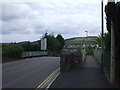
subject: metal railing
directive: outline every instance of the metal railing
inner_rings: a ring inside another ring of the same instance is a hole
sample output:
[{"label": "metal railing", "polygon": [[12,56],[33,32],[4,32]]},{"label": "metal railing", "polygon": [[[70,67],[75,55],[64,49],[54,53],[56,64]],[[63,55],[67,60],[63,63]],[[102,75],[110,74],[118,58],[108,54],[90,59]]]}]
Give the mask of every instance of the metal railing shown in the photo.
[{"label": "metal railing", "polygon": [[101,59],[102,55],[102,50],[100,49],[95,49],[94,51],[94,55],[103,68],[104,70],[105,71],[106,71],[110,79],[110,63],[111,65],[110,60],[110,52],[105,50],[103,50],[103,62],[101,62],[102,58]]},{"label": "metal railing", "polygon": [[39,56],[43,56],[48,55],[48,52],[46,51],[32,51],[28,52],[23,52],[21,57],[23,58],[30,57]]}]

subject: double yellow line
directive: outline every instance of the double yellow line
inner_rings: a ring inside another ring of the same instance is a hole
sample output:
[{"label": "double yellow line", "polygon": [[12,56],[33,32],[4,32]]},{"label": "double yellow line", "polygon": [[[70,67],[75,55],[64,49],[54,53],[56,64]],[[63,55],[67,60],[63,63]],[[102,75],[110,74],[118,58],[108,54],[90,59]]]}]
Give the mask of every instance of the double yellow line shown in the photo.
[{"label": "double yellow line", "polygon": [[54,74],[55,73],[59,70],[59,68],[57,69],[44,80],[36,89],[36,90],[40,90],[38,89],[43,88],[43,85],[47,83],[52,77]]}]

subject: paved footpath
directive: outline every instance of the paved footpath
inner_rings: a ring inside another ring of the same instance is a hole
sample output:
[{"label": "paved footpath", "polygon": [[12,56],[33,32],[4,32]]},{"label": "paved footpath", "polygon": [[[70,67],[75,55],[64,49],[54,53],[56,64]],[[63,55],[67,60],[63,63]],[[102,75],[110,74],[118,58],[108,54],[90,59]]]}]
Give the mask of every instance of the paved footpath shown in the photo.
[{"label": "paved footpath", "polygon": [[82,67],[76,68],[74,68],[67,72],[61,73],[51,86],[50,88],[113,88],[113,87],[109,82],[104,74],[104,72],[103,72],[101,67],[98,63],[93,56],[89,55],[86,58],[84,63]]}]

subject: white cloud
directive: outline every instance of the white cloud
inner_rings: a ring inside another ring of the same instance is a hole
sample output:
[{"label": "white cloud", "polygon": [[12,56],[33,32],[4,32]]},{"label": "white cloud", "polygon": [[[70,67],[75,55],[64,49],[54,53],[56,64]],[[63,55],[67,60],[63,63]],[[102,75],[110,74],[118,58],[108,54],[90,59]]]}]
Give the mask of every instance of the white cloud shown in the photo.
[{"label": "white cloud", "polygon": [[[4,35],[3,41],[7,41],[11,40],[16,41],[27,40],[29,36],[31,40],[37,40],[38,38],[38,36],[42,35],[46,30],[47,29],[49,33],[55,32],[53,33],[57,34],[61,33],[65,38],[72,37],[84,36],[85,34],[85,32],[83,31],[88,30],[91,36],[92,35],[98,35],[100,32],[100,28],[99,28],[101,24],[100,23],[101,18],[100,15],[101,8],[100,7],[100,1],[102,0],[39,0],[39,2],[9,2],[3,3],[2,8],[3,13],[2,11],[3,18],[2,16],[3,30],[3,37]],[[23,37],[25,38],[14,38],[15,36]]]}]

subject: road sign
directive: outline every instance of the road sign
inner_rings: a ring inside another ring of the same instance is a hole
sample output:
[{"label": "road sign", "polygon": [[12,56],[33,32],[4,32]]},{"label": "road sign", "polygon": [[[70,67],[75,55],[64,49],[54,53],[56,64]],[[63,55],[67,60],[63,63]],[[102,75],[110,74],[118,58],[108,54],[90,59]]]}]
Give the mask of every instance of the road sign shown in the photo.
[{"label": "road sign", "polygon": [[46,38],[42,38],[41,41],[41,50],[47,50],[47,39]]}]

